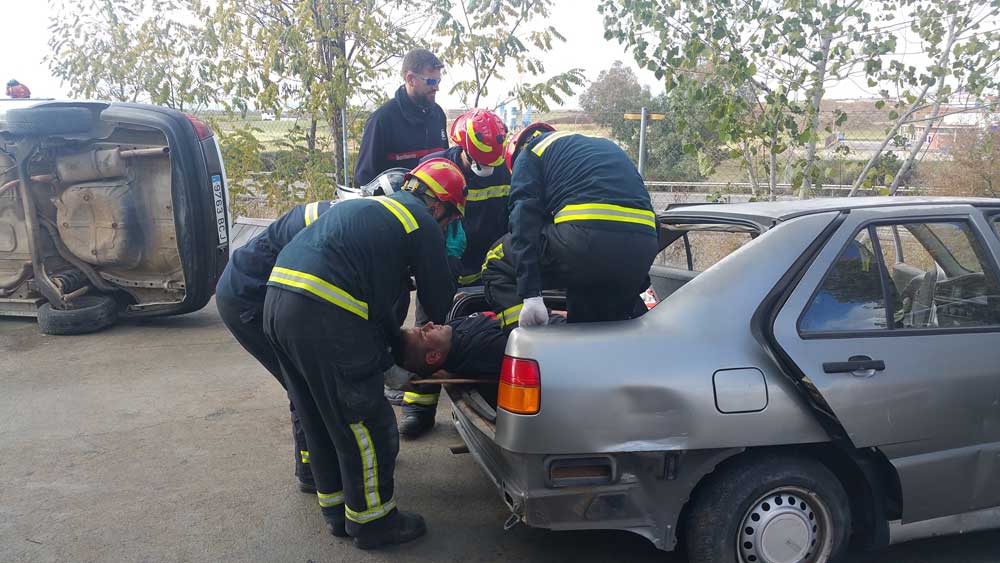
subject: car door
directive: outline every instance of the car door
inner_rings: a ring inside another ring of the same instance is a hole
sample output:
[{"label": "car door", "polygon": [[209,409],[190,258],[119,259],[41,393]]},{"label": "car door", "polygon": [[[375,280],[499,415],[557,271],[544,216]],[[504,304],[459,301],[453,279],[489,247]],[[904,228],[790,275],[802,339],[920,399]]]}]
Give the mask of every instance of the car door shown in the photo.
[{"label": "car door", "polygon": [[775,318],[773,329],[776,341],[834,413],[856,448],[874,447],[882,451],[898,471],[903,493],[903,521],[915,521],[1000,505],[1000,286],[997,274],[997,247],[992,225],[974,207],[953,205],[872,208],[852,211],[805,272]]}]

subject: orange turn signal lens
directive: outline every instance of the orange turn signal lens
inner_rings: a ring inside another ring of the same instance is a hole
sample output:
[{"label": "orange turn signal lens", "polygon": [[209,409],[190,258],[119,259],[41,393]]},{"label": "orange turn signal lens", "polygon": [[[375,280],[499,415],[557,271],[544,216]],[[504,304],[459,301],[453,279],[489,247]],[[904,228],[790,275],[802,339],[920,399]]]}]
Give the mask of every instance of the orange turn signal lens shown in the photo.
[{"label": "orange turn signal lens", "polygon": [[505,356],[502,365],[497,406],[515,414],[537,414],[540,407],[540,370],[536,361]]},{"label": "orange turn signal lens", "polygon": [[540,403],[540,389],[537,387],[526,387],[511,385],[501,381],[498,391],[498,406],[508,411],[518,414],[538,414]]}]

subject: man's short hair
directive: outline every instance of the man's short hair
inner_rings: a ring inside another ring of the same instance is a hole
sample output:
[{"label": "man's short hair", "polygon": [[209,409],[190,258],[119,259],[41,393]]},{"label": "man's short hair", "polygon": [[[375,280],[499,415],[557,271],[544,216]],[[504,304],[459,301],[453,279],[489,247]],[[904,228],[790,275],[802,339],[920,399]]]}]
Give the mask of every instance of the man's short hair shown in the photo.
[{"label": "man's short hair", "polygon": [[432,53],[428,50],[424,49],[413,49],[406,54],[403,60],[401,75],[405,79],[407,72],[411,72],[418,74],[426,70],[435,70],[444,68],[444,64]]}]

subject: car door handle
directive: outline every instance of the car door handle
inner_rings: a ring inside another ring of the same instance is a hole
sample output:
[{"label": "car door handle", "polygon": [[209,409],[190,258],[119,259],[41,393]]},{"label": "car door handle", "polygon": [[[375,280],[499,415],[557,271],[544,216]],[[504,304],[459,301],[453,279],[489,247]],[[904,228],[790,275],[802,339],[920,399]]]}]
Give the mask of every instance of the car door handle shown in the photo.
[{"label": "car door handle", "polygon": [[826,374],[843,373],[851,373],[860,377],[874,375],[874,371],[885,371],[885,362],[881,360],[874,360],[867,356],[852,356],[847,362],[829,362],[823,363],[823,369]]}]

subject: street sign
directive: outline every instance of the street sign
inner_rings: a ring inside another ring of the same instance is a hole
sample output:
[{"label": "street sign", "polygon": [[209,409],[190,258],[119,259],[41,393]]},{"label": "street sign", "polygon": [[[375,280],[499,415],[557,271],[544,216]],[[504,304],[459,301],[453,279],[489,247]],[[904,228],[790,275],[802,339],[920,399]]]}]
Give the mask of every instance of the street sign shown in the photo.
[{"label": "street sign", "polygon": [[[629,120],[641,120],[642,116],[641,113],[624,113],[624,119]],[[664,120],[666,116],[663,114],[647,114],[647,119],[652,120]]]}]

